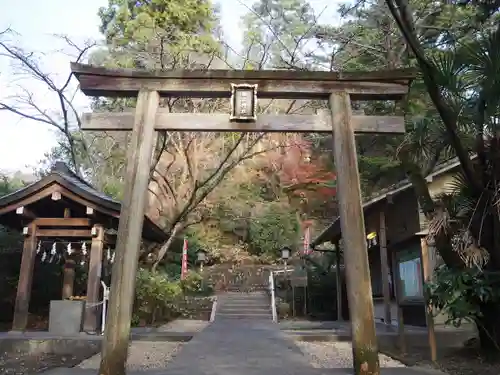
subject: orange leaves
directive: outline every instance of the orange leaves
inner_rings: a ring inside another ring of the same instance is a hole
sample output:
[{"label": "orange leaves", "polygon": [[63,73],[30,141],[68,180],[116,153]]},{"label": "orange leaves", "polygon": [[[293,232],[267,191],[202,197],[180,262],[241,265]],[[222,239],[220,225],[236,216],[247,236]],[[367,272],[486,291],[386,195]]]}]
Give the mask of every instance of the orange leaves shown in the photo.
[{"label": "orange leaves", "polygon": [[336,195],[335,181],[336,177],[334,173],[330,171],[319,158],[314,158],[312,154],[312,146],[310,142],[300,138],[297,138],[280,149],[268,154],[267,165],[267,178],[270,178],[269,172],[279,180],[279,184],[282,190],[291,198],[299,198],[303,204],[311,199],[326,199]]}]

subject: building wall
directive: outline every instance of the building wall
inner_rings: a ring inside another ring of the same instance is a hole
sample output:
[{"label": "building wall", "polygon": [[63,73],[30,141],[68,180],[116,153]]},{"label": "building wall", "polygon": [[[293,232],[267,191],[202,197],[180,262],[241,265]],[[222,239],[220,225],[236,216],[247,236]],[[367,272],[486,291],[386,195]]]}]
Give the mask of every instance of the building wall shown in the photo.
[{"label": "building wall", "polygon": [[392,197],[392,204],[387,205],[386,218],[386,228],[388,244],[395,244],[413,237],[416,233],[420,231],[419,208],[413,189],[409,189]]}]

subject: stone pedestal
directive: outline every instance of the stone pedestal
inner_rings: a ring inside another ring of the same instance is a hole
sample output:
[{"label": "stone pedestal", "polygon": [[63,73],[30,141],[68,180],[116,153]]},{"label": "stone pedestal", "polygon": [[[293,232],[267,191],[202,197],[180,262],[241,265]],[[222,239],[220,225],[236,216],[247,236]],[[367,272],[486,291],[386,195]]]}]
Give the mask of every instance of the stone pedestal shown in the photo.
[{"label": "stone pedestal", "polygon": [[65,335],[79,334],[81,332],[82,326],[85,302],[83,301],[59,300],[52,300],[50,303],[49,326],[49,332],[51,333]]}]

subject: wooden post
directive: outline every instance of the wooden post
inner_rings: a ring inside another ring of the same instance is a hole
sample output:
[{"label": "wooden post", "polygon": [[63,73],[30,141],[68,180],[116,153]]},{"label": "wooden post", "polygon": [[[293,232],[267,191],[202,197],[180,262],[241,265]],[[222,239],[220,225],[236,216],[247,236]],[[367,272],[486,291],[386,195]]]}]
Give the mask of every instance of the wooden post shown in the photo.
[{"label": "wooden post", "polygon": [[[425,304],[426,320],[428,332],[428,336],[430,351],[431,360],[434,362],[437,360],[437,348],[435,332],[433,310],[432,306],[429,302],[429,296],[426,289],[424,284],[424,294]],[[429,248],[426,237],[421,237],[421,246],[422,268],[422,274],[424,283],[430,282],[431,278],[431,271],[429,261]]]},{"label": "wooden post", "polygon": [[394,252],[392,258],[394,281],[394,288],[396,299],[397,308],[398,334],[398,340],[399,348],[402,354],[406,354],[406,347],[404,323],[402,307],[401,306],[402,296],[401,279],[399,270],[399,266],[397,262],[396,254]]},{"label": "wooden post", "polygon": [[339,241],[337,241],[335,245],[336,257],[336,288],[337,310],[337,321],[343,321],[343,312],[342,289],[341,265],[340,248]]},{"label": "wooden post", "polygon": [[102,351],[102,356],[99,373],[101,375],[125,375],[125,366],[127,358],[138,260],[142,235],[142,229],[147,198],[147,190],[154,143],[154,124],[160,97],[156,91],[141,90],[138,95],[133,133],[127,156],[127,174],[118,230],[115,258],[112,269],[112,275],[108,315]]},{"label": "wooden post", "polygon": [[35,260],[36,256],[37,229],[36,224],[32,223],[29,227],[28,236],[25,238],[24,243],[20,270],[16,297],[12,331],[24,331],[27,327],[32,284]]},{"label": "wooden post", "polygon": [[390,271],[389,266],[387,248],[386,223],[385,218],[385,211],[381,209],[379,219],[379,241],[382,281],[384,304],[384,318],[386,329],[389,330],[392,328],[391,305],[391,300],[389,280],[389,275]]},{"label": "wooden post", "polygon": [[63,269],[63,275],[62,298],[67,299],[73,296],[74,285],[75,275],[75,268],[76,264],[74,259],[68,258],[65,262]]},{"label": "wooden post", "polygon": [[95,225],[96,235],[92,239],[89,264],[88,270],[86,303],[84,321],[84,331],[91,332],[98,332],[98,324],[100,317],[100,313],[102,306],[98,305],[99,301],[99,295],[102,267],[102,263],[104,239],[104,228],[100,225]]},{"label": "wooden post", "polygon": [[330,95],[329,103],[332,114],[332,122],[334,145],[334,154],[337,176],[337,185],[340,204],[340,220],[344,249],[344,260],[347,284],[348,298],[352,329],[353,361],[354,371],[356,375],[380,374],[380,368],[374,318],[374,312],[371,283],[362,202],[354,133],[351,120],[352,112],[349,94],[345,92],[337,92]]}]

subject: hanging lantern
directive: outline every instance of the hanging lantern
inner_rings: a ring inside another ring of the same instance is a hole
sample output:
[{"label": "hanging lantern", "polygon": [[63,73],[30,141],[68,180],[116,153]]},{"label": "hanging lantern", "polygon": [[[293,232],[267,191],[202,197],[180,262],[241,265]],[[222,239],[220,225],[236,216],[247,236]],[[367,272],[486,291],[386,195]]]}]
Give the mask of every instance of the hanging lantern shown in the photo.
[{"label": "hanging lantern", "polygon": [[67,250],[67,254],[70,255],[73,253],[72,246],[71,248],[71,243],[68,243]]}]

